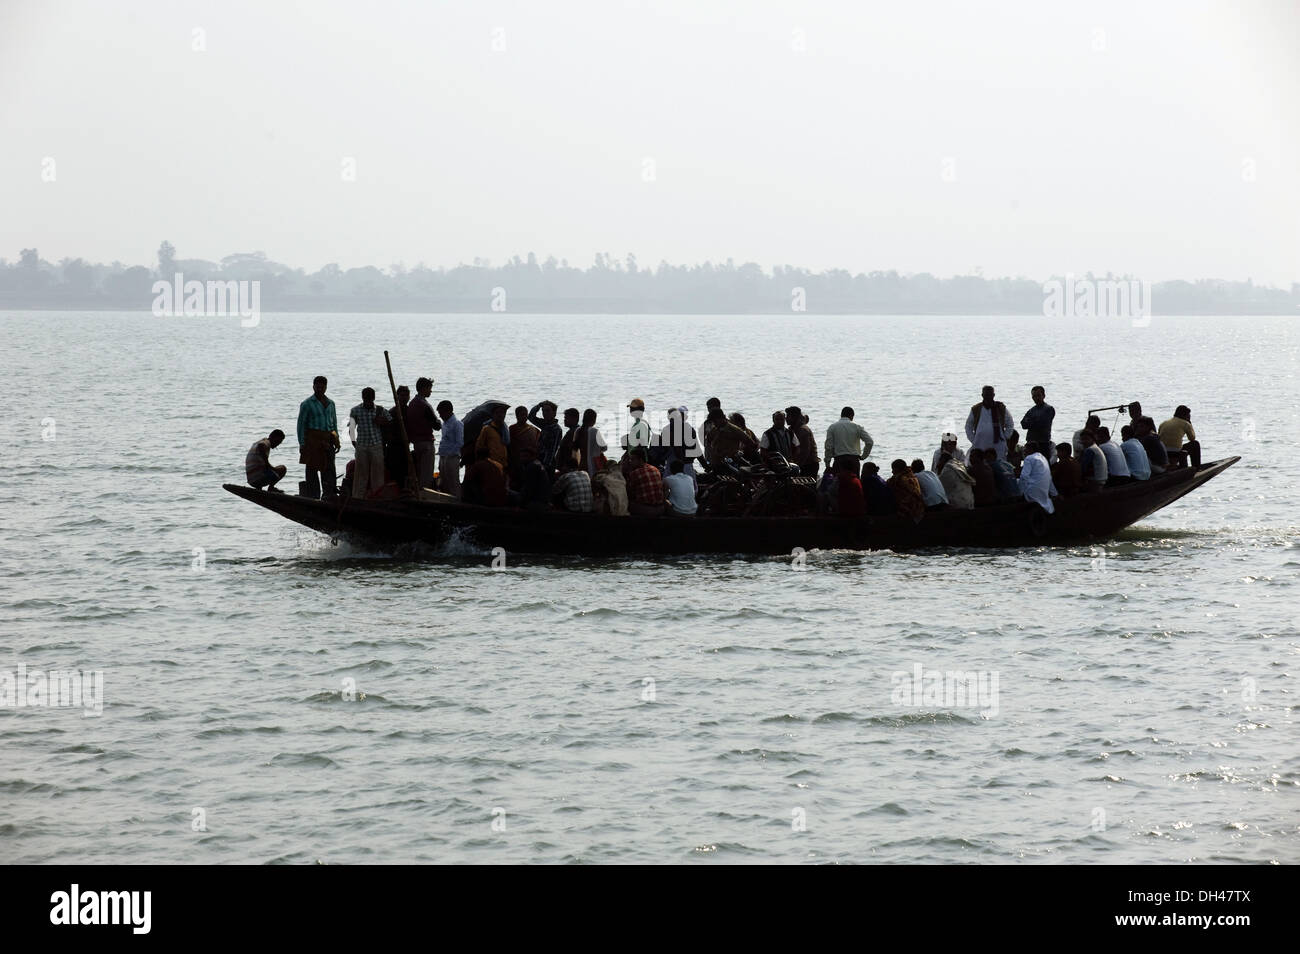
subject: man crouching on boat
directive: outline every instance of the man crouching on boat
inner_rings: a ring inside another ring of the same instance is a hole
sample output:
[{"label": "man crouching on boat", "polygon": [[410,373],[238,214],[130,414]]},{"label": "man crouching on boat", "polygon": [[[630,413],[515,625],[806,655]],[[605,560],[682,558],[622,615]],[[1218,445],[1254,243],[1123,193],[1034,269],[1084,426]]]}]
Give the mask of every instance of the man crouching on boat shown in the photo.
[{"label": "man crouching on boat", "polygon": [[269,465],[269,454],[271,450],[281,445],[285,437],[283,430],[275,429],[268,436],[254,443],[250,448],[246,456],[246,473],[247,483],[252,487],[278,493],[283,493],[274,485],[286,476],[286,465]]}]

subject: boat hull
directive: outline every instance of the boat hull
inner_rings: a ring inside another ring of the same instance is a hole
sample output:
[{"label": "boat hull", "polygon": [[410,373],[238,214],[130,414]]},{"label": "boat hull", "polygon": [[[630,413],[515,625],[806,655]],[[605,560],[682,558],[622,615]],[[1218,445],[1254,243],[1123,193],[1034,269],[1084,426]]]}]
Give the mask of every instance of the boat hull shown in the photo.
[{"label": "boat hull", "polygon": [[1147,481],[1059,500],[1055,514],[1047,515],[1035,504],[1024,502],[993,507],[927,513],[918,524],[900,517],[650,517],[538,512],[433,501],[359,501],[347,499],[332,503],[226,483],[228,491],[322,533],[390,544],[422,542],[438,546],[455,537],[485,549],[501,547],[510,552],[576,555],[723,553],[790,554],[797,549],[906,550],[922,548],[995,548],[1073,544],[1106,539],[1196,489],[1239,460],[1233,456],[1192,469],[1175,470]]}]

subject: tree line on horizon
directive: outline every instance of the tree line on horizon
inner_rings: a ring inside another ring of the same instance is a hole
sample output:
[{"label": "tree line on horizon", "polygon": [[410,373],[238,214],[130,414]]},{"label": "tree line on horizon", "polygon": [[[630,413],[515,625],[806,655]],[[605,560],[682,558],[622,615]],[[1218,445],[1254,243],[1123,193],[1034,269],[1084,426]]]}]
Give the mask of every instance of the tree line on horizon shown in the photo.
[{"label": "tree line on horizon", "polygon": [[[1043,314],[1044,283],[1023,277],[986,278],[979,274],[942,278],[926,273],[902,274],[892,270],[854,274],[841,268],[818,271],[780,264],[769,270],[750,262],[642,267],[632,253],[621,260],[599,252],[590,268],[580,269],[552,256],[540,262],[533,252],[496,266],[481,258],[451,267],[364,266],[345,269],[331,263],[312,273],[275,262],[260,251],[228,255],[219,262],[178,258],[175,247],[163,241],[155,266],[89,263],[80,258],[65,258],[56,264],[41,259],[36,248],[22,249],[16,262],[0,259],[0,307],[21,308],[149,309],[155,283],[182,275],[185,281],[260,281],[262,308],[268,311],[371,311],[745,314],[836,313]],[[1300,282],[1285,290],[1246,282],[1207,280],[1155,282],[1150,288],[1156,314],[1292,314],[1300,312]],[[1073,280],[1134,281],[1137,277],[1085,274]]]}]

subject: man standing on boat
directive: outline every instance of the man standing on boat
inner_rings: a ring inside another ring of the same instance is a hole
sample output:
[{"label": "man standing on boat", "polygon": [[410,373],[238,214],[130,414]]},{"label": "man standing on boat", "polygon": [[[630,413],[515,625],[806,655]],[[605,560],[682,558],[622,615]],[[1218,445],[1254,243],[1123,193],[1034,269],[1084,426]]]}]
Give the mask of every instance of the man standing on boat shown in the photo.
[{"label": "man standing on boat", "polygon": [[840,419],[828,427],[824,449],[824,459],[829,467],[838,470],[848,466],[856,477],[859,473],[859,462],[868,458],[874,445],[871,435],[860,425],[854,421],[854,409],[846,405],[842,410]]},{"label": "man standing on boat", "polygon": [[1055,413],[1054,407],[1045,403],[1045,389],[1040,385],[1032,388],[1031,395],[1034,405],[1023,416],[1021,425],[1025,430],[1026,445],[1036,443],[1040,445],[1040,452],[1045,451],[1044,455],[1050,464],[1055,458],[1055,447],[1051,440],[1051,429]]},{"label": "man standing on boat", "polygon": [[[556,419],[558,407],[553,401],[545,400],[534,405],[529,413],[528,420],[541,431],[538,450],[538,459],[552,476],[555,472],[557,455],[563,436],[563,431]],[[539,408],[542,412],[542,417],[538,416]]]},{"label": "man standing on boat", "polygon": [[375,390],[367,386],[362,392],[362,403],[351,409],[349,429],[355,451],[355,467],[352,485],[352,497],[361,500],[384,485],[384,451],[382,427],[390,421],[388,413],[385,409],[375,404]]},{"label": "man standing on boat", "polygon": [[452,496],[459,497],[461,492],[460,473],[464,434],[463,423],[454,415],[454,407],[450,401],[444,400],[438,403],[437,411],[442,417],[442,436],[439,448],[439,490]]},{"label": "man standing on boat", "polygon": [[417,397],[411,399],[406,409],[405,420],[407,435],[414,447],[414,458],[420,488],[431,487],[434,469],[434,430],[441,430],[441,422],[429,402],[433,381],[426,377],[419,377],[416,384]]},{"label": "man standing on boat", "polygon": [[626,435],[622,438],[621,443],[626,451],[638,446],[649,450],[652,443],[652,431],[648,422],[644,420],[645,404],[641,398],[633,398],[628,406],[629,413],[633,420]]},{"label": "man standing on boat", "polygon": [[1004,404],[996,400],[994,387],[985,385],[982,390],[982,402],[972,406],[965,425],[966,436],[974,448],[982,450],[992,448],[995,452],[998,460],[1005,460],[1007,448],[1007,437],[1014,429],[1014,423]]},{"label": "man standing on boat", "polygon": [[313,395],[300,404],[297,429],[301,463],[305,465],[306,497],[331,500],[337,497],[336,474],[334,456],[340,448],[335,403],[326,396],[327,380],[326,376],[317,376],[313,382]]}]

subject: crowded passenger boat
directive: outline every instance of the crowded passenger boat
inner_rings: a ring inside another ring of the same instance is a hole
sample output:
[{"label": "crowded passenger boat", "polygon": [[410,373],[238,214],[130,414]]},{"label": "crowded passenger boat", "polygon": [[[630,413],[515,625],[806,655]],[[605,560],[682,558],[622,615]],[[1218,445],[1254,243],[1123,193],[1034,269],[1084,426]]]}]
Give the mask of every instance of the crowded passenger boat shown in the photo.
[{"label": "crowded passenger boat", "polygon": [[[417,499],[532,511],[675,518],[780,516],[899,517],[917,524],[933,513],[1029,502],[1051,515],[1063,498],[1102,494],[1179,469],[1201,467],[1200,448],[1187,406],[1181,404],[1158,427],[1137,402],[1090,411],[1069,442],[1054,443],[1055,412],[1042,386],[1034,386],[1018,431],[1011,413],[989,385],[966,415],[964,449],[956,433],[942,433],[927,466],[923,458],[892,460],[886,472],[870,458],[875,443],[850,406],[818,436],[809,418],[795,405],[771,411],[771,426],[757,435],[740,412],[725,413],[719,398],[710,397],[698,432],[685,405],[669,408],[662,428],[651,427],[642,398],[630,399],[625,431],[612,448],[600,430],[596,410],[564,409],[549,399],[513,407],[496,400],[479,405],[461,419],[449,398],[434,402],[430,377],[393,389],[394,405],[383,407],[368,386],[346,416],[345,433],[352,448],[340,482],[335,461],[344,446],[338,413],[322,375],[299,408],[295,434],[304,475],[298,496],[333,503]],[[287,436],[277,428],[250,446],[244,466],[248,486],[278,494],[288,468],[270,460]],[[1097,410],[1129,415],[1117,434],[1101,423]]]}]

